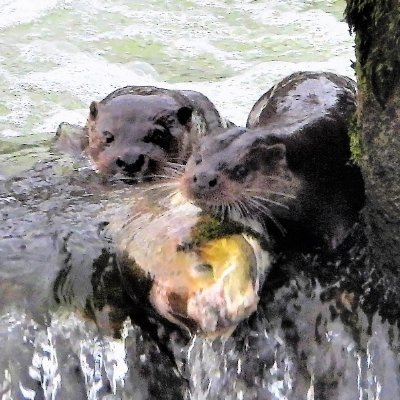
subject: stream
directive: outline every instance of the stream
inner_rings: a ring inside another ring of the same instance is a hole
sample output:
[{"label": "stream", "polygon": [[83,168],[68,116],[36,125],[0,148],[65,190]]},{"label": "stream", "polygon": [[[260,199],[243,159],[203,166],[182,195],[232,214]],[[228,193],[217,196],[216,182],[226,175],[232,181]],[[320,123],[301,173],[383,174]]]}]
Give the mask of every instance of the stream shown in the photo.
[{"label": "stream", "polygon": [[116,181],[107,182],[85,163],[54,152],[51,143],[60,121],[84,125],[91,100],[100,100],[117,87],[129,85],[149,85],[201,91],[214,102],[223,116],[242,126],[253,103],[277,80],[297,70],[331,71],[352,76],[353,42],[342,16],[346,1],[322,0],[186,0],[182,1],[136,0],[0,0],[0,213],[0,399],[63,400],[106,399],[259,400],[391,400],[399,398],[400,391],[397,280],[364,269],[364,254],[359,251],[357,240],[349,242],[338,259],[323,259],[309,255],[286,254],[278,259],[265,284],[257,312],[239,325],[232,337],[212,340],[187,334],[130,303],[117,270],[114,249],[106,230],[109,220],[134,198],[143,195],[138,188]]}]

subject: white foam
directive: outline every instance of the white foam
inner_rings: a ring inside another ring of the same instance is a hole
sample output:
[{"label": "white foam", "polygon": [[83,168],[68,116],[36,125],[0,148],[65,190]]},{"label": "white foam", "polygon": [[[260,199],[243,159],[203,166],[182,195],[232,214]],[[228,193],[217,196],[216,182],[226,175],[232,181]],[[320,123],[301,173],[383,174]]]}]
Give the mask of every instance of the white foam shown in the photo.
[{"label": "white foam", "polygon": [[9,129],[5,129],[1,131],[0,132],[0,136],[5,137],[16,137],[21,136],[21,133],[17,131]]},{"label": "white foam", "polygon": [[23,23],[28,23],[42,16],[52,9],[56,7],[60,1],[56,0],[0,0],[0,29]]},{"label": "white foam", "polygon": [[88,112],[87,109],[72,110],[68,110],[61,107],[56,107],[58,108],[52,110],[49,116],[46,117],[40,125],[36,126],[33,130],[34,133],[47,133],[54,134],[59,124],[63,122],[67,121],[72,124],[76,124],[81,126],[85,125]]},{"label": "white foam", "polygon": [[87,103],[96,98],[104,96],[116,88],[128,85],[149,85],[158,83],[151,67],[143,69],[143,63],[127,65],[108,62],[102,57],[84,52],[73,46],[62,42],[48,42],[39,40],[25,46],[25,56],[30,57],[32,61],[38,59],[50,61],[60,65],[45,72],[32,72],[25,75],[20,81],[27,89],[39,88],[43,90],[54,92],[66,91],[76,96],[82,101]]},{"label": "white foam", "polygon": [[[260,2],[235,0],[228,3],[222,0],[194,0],[190,6],[174,2],[163,3],[153,0],[145,4],[118,0],[0,0],[2,11],[1,27],[37,20],[29,29],[29,37],[34,40],[26,41],[26,36],[18,41],[18,31],[10,30],[10,47],[17,56],[14,63],[5,58],[0,70],[4,95],[2,99],[9,112],[0,117],[4,134],[12,136],[14,132],[32,133],[54,132],[59,122],[84,123],[89,103],[93,100],[100,100],[116,88],[128,85],[150,85],[197,90],[207,95],[216,105],[222,115],[239,125],[244,125],[250,108],[263,92],[283,76],[298,70],[326,70],[353,76],[349,61],[353,58],[352,40],[349,35],[347,25],[338,21],[333,15],[313,7],[314,2],[298,0]],[[155,54],[148,58],[145,53],[133,54],[130,62],[124,64],[109,61],[105,56],[110,49],[101,47],[105,40],[119,39],[126,46],[130,40],[141,43],[145,52],[147,43],[155,46]],[[57,28],[53,31],[50,19],[38,20],[52,10],[57,10],[57,21],[64,19],[70,24],[64,36]],[[164,81],[165,77],[178,78],[181,70],[183,83],[169,84]],[[212,76],[218,76],[219,72],[228,78],[210,80]],[[303,57],[315,61],[295,63]],[[59,105],[57,100],[65,94],[67,99]],[[197,63],[205,61],[203,73]],[[334,2],[330,0],[324,3],[324,8]],[[170,65],[170,71],[166,71],[165,65]],[[163,68],[157,65],[158,59]]]}]

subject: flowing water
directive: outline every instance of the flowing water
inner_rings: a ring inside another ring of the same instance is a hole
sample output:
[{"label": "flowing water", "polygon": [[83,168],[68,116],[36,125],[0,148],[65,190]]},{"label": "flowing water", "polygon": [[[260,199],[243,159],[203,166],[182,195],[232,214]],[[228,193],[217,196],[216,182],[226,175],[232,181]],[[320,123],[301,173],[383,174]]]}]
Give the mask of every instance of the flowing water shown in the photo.
[{"label": "flowing water", "polygon": [[128,85],[152,84],[161,86],[197,89],[210,97],[218,107],[223,115],[238,124],[243,124],[254,101],[279,78],[297,70],[327,70],[352,75],[350,60],[353,56],[352,41],[345,23],[341,21],[345,1],[296,0],[248,1],[225,0],[213,1],[191,0],[180,1],[98,0],[1,0],[0,43],[0,87],[2,95],[0,106],[0,175],[7,176],[29,166],[46,153],[46,143],[53,134],[59,122],[83,123],[86,118],[88,106],[92,100],[100,100],[116,88]]},{"label": "flowing water", "polygon": [[[183,345],[175,332],[169,332],[167,345],[156,338],[138,310],[125,310],[120,279],[114,275],[115,263],[109,241],[103,230],[110,212],[136,193],[130,188],[103,185],[100,178],[86,167],[52,153],[48,147],[60,121],[84,124],[90,101],[101,99],[114,89],[128,85],[150,85],[200,90],[215,103],[223,116],[238,124],[243,124],[254,101],[281,77],[298,70],[327,70],[352,76],[353,41],[342,18],[345,2],[330,0],[202,0],[163,1],[155,0],[0,0],[0,213],[3,222],[0,233],[0,399],[7,399],[264,399],[362,399],[397,399],[400,392],[398,329],[374,314],[367,315],[352,302],[354,287],[340,291],[340,280],[331,279],[321,284],[307,274],[301,274],[276,285],[273,296],[267,291],[259,311],[249,321],[242,324],[233,338],[211,341],[196,337]],[[102,311],[110,309],[120,313],[112,318]],[[338,294],[328,296],[332,288],[338,289]],[[155,325],[157,335],[165,328]],[[116,330],[109,326],[122,321]]]}]

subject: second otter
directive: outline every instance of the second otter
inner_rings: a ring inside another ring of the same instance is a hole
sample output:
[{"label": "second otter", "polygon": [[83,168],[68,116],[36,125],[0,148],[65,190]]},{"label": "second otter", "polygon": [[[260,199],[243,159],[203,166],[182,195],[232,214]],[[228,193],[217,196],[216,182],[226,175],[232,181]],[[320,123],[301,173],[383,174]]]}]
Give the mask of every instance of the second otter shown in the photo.
[{"label": "second otter", "polygon": [[220,116],[214,105],[207,97],[196,91],[184,90],[172,90],[149,86],[128,86],[116,90],[99,102],[92,102],[86,126],[73,138],[63,134],[63,124],[59,127],[57,148],[63,150],[67,147],[73,150],[86,153],[98,171],[103,174],[109,175],[122,174],[138,179],[169,174],[176,164],[184,164],[190,155],[193,146],[204,135],[216,132],[226,127],[226,123]]},{"label": "second otter", "polygon": [[348,120],[355,110],[355,85],[350,79],[329,73],[300,72],[285,78],[259,99],[251,111],[248,120],[248,128],[234,128],[216,136],[202,139],[200,151],[193,154],[187,165],[186,171],[181,181],[181,190],[185,196],[201,207],[212,210],[219,215],[243,222],[264,231],[278,228],[292,244],[313,247],[322,245],[334,250],[344,239],[356,220],[364,201],[363,182],[358,168],[350,163],[349,139],[347,134]]}]

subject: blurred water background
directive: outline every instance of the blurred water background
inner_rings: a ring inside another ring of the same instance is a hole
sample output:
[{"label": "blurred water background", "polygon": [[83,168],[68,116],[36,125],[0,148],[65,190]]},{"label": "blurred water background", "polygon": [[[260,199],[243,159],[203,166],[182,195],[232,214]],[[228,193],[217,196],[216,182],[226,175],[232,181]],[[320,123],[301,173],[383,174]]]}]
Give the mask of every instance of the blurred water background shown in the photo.
[{"label": "blurred water background", "polygon": [[148,84],[166,87],[190,88],[204,92],[217,106],[223,115],[237,124],[243,124],[254,101],[278,79],[296,70],[328,70],[352,76],[350,61],[353,56],[352,41],[347,26],[342,20],[345,0],[164,0],[0,0],[0,177],[9,176],[29,167],[47,153],[46,142],[52,137],[59,122],[84,123],[91,100],[100,100],[117,87]]}]

